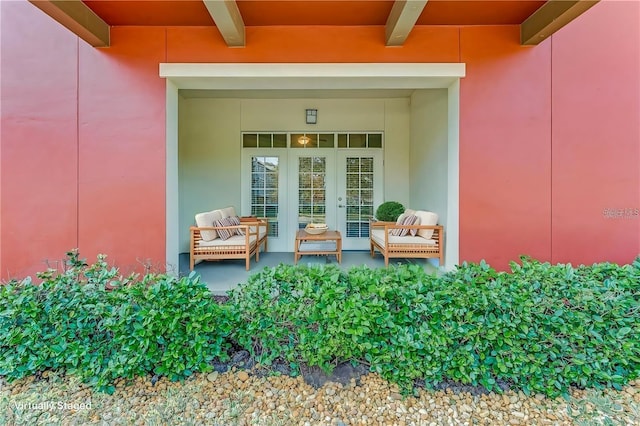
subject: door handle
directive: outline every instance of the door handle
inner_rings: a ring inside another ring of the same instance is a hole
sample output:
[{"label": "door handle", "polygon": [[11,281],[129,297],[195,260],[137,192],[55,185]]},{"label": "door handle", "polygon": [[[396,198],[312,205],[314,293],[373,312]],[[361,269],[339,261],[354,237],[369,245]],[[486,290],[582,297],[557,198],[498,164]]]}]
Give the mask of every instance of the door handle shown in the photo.
[{"label": "door handle", "polygon": [[345,208],[345,205],[338,204],[338,206],[336,207],[341,208]]}]

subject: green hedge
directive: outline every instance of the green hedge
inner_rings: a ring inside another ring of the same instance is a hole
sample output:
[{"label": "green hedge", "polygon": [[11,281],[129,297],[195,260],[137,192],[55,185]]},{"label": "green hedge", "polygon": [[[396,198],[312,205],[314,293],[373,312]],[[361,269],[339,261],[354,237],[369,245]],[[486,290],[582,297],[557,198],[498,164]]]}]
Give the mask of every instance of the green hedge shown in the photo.
[{"label": "green hedge", "polygon": [[526,393],[539,392],[551,396],[566,394],[570,386],[619,388],[640,374],[640,256],[631,265],[595,264],[591,266],[551,265],[523,257],[508,273],[495,271],[485,263],[464,264],[440,277],[426,274],[420,265],[372,269],[357,266],[345,273],[334,266],[314,267],[283,265],[262,270],[232,292],[228,303],[219,306],[195,276],[176,279],[163,274],[123,277],[100,256],[95,264],[89,266],[71,251],[65,271],[37,274],[43,283],[36,285],[29,279],[0,286],[0,375],[12,380],[53,368],[75,374],[103,391],[113,392],[113,380],[150,374],[163,375],[175,380],[211,370],[212,360],[227,360],[232,349],[245,348],[264,365],[284,359],[296,374],[303,364],[319,366],[328,371],[339,363],[351,361],[368,364],[371,370],[409,391],[419,378],[431,387],[447,379],[497,390],[501,380]]},{"label": "green hedge", "polygon": [[148,374],[164,375],[174,380],[188,376],[197,371],[210,371],[213,358],[226,356],[229,343],[227,338],[230,328],[227,309],[212,302],[208,288],[193,277],[175,279],[166,275],[147,274],[139,281],[136,276],[121,278],[117,269],[108,267],[102,255],[90,266],[78,258],[77,252],[70,252],[65,272],[48,271],[37,275],[43,280],[39,286],[27,279],[20,282],[14,281],[0,287],[0,375],[12,380],[49,369],[64,370],[107,392],[113,392],[113,382],[117,377],[128,378]]},{"label": "green hedge", "polygon": [[266,269],[232,292],[230,303],[236,319],[233,338],[267,364],[278,358],[286,359],[294,370],[302,363],[320,366],[327,370],[338,363],[349,361],[367,362],[372,370],[409,390],[415,379],[424,379],[429,386],[448,379],[496,390],[498,380],[503,380],[527,393],[540,392],[552,396],[567,393],[569,386],[591,387],[620,386],[640,375],[640,257],[631,265],[597,264],[592,266],[550,265],[522,257],[522,265],[512,263],[512,273],[497,272],[484,263],[463,265],[439,278],[425,273],[419,265],[372,270],[362,266],[345,273],[334,267],[305,268],[282,265],[274,269]]}]

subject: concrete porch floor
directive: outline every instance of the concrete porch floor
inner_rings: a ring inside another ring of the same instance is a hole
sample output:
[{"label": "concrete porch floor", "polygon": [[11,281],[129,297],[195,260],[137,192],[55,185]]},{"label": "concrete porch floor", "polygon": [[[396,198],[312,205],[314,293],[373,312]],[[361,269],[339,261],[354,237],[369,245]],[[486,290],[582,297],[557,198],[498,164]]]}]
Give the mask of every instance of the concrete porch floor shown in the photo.
[{"label": "concrete porch floor", "polygon": [[[200,276],[202,282],[206,283],[211,292],[216,295],[224,295],[230,290],[236,287],[239,283],[246,282],[249,276],[258,272],[267,267],[273,267],[282,263],[287,264],[293,264],[294,257],[292,252],[269,252],[260,254],[260,259],[257,264],[252,256],[249,272],[245,270],[245,260],[226,260],[201,262],[195,266],[195,270]],[[373,259],[368,251],[343,251],[341,265],[337,261],[335,256],[324,256],[308,255],[304,256],[298,261],[298,265],[309,265],[328,264],[339,265],[344,271],[356,266],[365,265],[371,268],[384,268],[384,259],[378,252]],[[391,259],[389,264],[418,264],[423,266],[427,272],[436,273],[440,270],[434,260],[416,259]],[[181,277],[189,274],[189,253],[181,253],[180,258],[179,272]]]}]

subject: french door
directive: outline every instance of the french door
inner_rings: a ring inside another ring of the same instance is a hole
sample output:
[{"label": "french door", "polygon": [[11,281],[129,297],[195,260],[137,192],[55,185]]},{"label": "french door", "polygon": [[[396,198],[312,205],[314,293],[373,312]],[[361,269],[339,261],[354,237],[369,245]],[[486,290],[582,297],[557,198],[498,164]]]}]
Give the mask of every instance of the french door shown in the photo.
[{"label": "french door", "polygon": [[374,213],[374,209],[382,202],[383,194],[383,176],[382,171],[383,163],[382,152],[378,150],[337,150],[337,171],[336,175],[337,191],[337,227],[342,234],[343,250],[369,250],[369,222]]},{"label": "french door", "polygon": [[352,146],[352,140],[357,141],[356,137],[348,136],[346,144],[341,145],[338,133],[338,147],[324,147],[319,143],[313,148],[287,148],[286,137],[282,143],[274,134],[271,139],[271,147],[264,141],[264,148],[259,147],[262,143],[259,136],[254,143],[245,137],[242,153],[242,214],[250,214],[269,219],[269,252],[294,251],[295,232],[310,223],[326,223],[330,229],[336,229],[342,233],[342,246],[344,250],[369,250],[369,220],[374,214],[374,210],[383,200],[383,154],[380,136],[376,147],[376,139],[369,137],[362,148]]},{"label": "french door", "polygon": [[313,150],[298,150],[289,156],[290,206],[289,222],[296,229],[302,229],[309,223],[326,223],[330,228],[340,230],[342,237],[342,245],[344,250],[367,250],[369,246],[369,221],[374,213],[374,208],[382,202],[383,185],[382,168],[382,152],[378,150],[354,150],[315,149]]},{"label": "french door", "polygon": [[295,230],[304,228],[308,223],[325,223],[335,230],[336,222],[335,149],[300,149],[292,150],[289,159],[290,168],[289,205],[289,224],[293,224]]}]

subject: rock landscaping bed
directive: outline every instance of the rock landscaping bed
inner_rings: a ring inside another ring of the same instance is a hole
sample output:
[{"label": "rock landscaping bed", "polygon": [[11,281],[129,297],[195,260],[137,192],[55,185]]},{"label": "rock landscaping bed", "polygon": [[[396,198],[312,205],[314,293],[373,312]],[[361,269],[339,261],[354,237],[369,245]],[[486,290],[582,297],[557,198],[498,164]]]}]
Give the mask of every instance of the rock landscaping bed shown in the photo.
[{"label": "rock landscaping bed", "polygon": [[[41,379],[30,377],[8,384],[4,383],[0,392],[0,424],[11,425],[294,425],[634,425],[640,424],[640,381],[634,381],[621,391],[572,390],[568,400],[561,398],[551,399],[539,394],[528,397],[517,392],[471,394],[466,392],[420,390],[417,396],[402,397],[397,386],[384,381],[377,374],[367,374],[357,379],[352,377],[346,384],[327,382],[317,389],[301,377],[273,376],[259,366],[249,371],[237,370],[221,373],[198,374],[182,382],[170,382],[165,378],[154,381],[149,377],[140,377],[128,384],[121,380],[116,382],[116,391],[111,395],[94,391],[74,378],[46,372]],[[59,403],[85,404],[85,407],[58,408]]]}]

